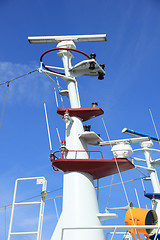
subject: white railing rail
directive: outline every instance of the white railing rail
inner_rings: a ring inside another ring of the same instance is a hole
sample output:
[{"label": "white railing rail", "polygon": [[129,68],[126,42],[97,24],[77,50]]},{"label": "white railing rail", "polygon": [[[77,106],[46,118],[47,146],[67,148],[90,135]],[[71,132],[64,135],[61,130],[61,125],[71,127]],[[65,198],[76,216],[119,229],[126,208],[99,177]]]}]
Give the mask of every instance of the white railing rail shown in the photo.
[{"label": "white railing rail", "polygon": [[[111,240],[113,240],[113,239],[116,234],[116,233],[121,234],[123,234],[123,232],[115,232],[118,230],[125,229],[127,232],[127,229],[156,229],[155,237],[154,240],[157,238],[158,232],[160,228],[160,226],[156,225],[109,225],[107,226],[98,226],[82,227],[66,227],[62,228],[62,231],[61,240],[63,240],[64,232],[64,231],[75,230],[97,230],[101,229],[106,230],[104,229],[108,230],[113,229],[113,232],[106,233],[108,234],[106,235],[111,234],[112,234],[112,236]],[[124,235],[126,234],[125,232]]]}]

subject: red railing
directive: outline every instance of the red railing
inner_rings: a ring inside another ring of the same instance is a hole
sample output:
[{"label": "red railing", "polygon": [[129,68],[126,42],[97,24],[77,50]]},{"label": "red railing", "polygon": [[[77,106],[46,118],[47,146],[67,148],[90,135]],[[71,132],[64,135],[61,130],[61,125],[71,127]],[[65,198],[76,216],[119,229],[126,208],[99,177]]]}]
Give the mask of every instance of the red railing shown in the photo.
[{"label": "red railing", "polygon": [[[58,150],[60,151],[55,151],[52,155],[53,158],[54,156],[54,160],[59,159],[67,159],[67,158],[69,159],[71,158],[66,156],[70,153],[74,153],[76,154],[71,156],[73,157],[71,159],[80,159],[82,158],[78,156],[78,153],[87,153],[88,157],[87,159],[103,159],[103,153],[101,151],[89,150]],[[98,152],[98,156],[100,157],[91,157],[91,153],[92,154],[96,155]],[[62,156],[57,156],[60,155]]]}]

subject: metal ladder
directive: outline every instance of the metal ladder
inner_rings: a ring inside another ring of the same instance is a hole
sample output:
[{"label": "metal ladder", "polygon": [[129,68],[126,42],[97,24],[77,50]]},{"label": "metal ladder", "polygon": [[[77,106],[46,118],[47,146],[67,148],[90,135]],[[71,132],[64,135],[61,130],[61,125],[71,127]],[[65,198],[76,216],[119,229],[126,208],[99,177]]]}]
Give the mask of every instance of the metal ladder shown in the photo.
[{"label": "metal ladder", "polygon": [[[43,221],[44,209],[45,201],[45,197],[47,194],[46,188],[47,186],[47,182],[45,178],[43,177],[32,177],[30,178],[20,178],[16,180],[15,185],[13,200],[11,215],[10,222],[8,237],[8,240],[10,240],[11,236],[16,235],[37,235],[37,236],[36,240],[41,240],[42,228]],[[39,204],[40,206],[39,219],[38,223],[38,227],[37,231],[29,232],[11,232],[12,230],[13,217],[14,211],[15,206],[30,205],[36,205],[34,204]],[[16,203],[16,199],[17,187],[19,181],[27,181],[30,180],[37,180],[36,184],[42,184],[41,199],[40,201],[28,202],[20,202]]]}]

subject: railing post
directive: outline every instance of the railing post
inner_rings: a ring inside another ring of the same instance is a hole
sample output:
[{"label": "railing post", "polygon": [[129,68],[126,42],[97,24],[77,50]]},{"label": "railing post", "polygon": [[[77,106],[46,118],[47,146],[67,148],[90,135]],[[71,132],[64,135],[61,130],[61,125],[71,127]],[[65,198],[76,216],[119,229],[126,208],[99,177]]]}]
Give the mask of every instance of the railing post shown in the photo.
[{"label": "railing post", "polygon": [[116,226],[113,234],[111,240],[113,240],[114,237],[116,233],[117,229],[117,228]]}]

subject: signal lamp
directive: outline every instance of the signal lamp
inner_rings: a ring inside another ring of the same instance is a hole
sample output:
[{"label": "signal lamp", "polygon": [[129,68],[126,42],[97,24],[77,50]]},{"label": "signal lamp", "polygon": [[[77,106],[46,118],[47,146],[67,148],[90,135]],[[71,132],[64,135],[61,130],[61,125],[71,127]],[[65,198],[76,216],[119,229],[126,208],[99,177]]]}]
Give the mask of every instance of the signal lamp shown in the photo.
[{"label": "signal lamp", "polygon": [[156,202],[155,197],[155,195],[152,195],[152,205],[154,206]]},{"label": "signal lamp", "polygon": [[67,150],[66,145],[66,141],[64,139],[61,144],[61,147],[58,149],[60,150],[62,155],[64,155],[64,154]]},{"label": "signal lamp", "polygon": [[94,62],[90,62],[89,70],[90,68],[90,70],[94,70],[95,68],[95,63]]},{"label": "signal lamp", "polygon": [[84,129],[84,131],[90,131],[91,127],[91,125],[83,125]]},{"label": "signal lamp", "polygon": [[[125,225],[136,225],[134,226],[143,225],[156,225],[158,224],[158,220],[156,212],[154,210],[138,208],[130,207],[127,212],[125,216]],[[139,239],[141,239],[139,234],[142,234],[148,238],[155,233],[156,229],[148,229],[142,228],[144,229],[127,229],[132,235],[133,239],[136,239],[134,235],[135,232],[137,234]]]}]

